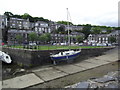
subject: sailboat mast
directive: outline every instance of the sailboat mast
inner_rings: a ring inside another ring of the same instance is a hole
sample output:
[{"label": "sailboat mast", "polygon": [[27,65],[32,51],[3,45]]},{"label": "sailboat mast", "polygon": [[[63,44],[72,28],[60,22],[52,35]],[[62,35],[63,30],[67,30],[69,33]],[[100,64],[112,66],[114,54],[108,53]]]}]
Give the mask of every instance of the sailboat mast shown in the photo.
[{"label": "sailboat mast", "polygon": [[69,28],[69,19],[68,12],[69,14],[68,9],[67,7],[67,23],[68,35],[68,43],[70,47],[70,38],[69,33],[70,35]]}]

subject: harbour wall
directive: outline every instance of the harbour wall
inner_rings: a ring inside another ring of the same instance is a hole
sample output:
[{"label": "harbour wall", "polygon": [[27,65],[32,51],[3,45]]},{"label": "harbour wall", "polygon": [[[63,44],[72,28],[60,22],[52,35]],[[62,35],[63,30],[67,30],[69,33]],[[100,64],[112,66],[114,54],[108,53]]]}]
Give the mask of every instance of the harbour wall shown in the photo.
[{"label": "harbour wall", "polygon": [[[62,50],[35,50],[25,49],[21,49],[11,48],[3,47],[3,51],[9,54],[14,64],[15,63],[16,63],[21,66],[30,67],[42,65],[48,64],[52,64],[52,61],[50,57],[49,57],[51,53],[57,53],[63,51],[67,51],[65,50],[60,49]],[[81,49],[81,55],[76,59],[79,60],[80,60],[84,57],[94,56],[104,54],[102,53],[108,50],[115,48],[113,47],[107,47],[105,48],[89,48],[89,49],[87,48]]]}]

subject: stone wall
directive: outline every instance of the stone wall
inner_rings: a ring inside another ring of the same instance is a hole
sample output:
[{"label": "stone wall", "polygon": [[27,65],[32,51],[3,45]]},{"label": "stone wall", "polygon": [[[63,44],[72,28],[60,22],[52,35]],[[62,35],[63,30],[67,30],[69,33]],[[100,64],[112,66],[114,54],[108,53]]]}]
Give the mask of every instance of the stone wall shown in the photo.
[{"label": "stone wall", "polygon": [[[50,53],[57,53],[61,51],[66,51],[64,50],[33,50],[23,49],[7,48],[4,47],[3,50],[4,52],[8,53],[11,57],[13,61],[13,63],[16,63],[20,65],[29,67],[34,66],[42,65],[47,64],[52,64],[52,61],[49,56],[50,56]],[[112,49],[113,47],[109,48],[96,48],[86,49],[82,49],[81,54],[77,60],[81,60],[82,57],[86,57],[91,56],[99,55],[108,50]]]}]

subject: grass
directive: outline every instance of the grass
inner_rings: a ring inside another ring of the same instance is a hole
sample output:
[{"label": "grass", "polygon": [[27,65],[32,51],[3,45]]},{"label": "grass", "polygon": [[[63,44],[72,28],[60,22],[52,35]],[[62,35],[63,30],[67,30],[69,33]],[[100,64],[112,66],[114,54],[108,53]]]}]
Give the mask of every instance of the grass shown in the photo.
[{"label": "grass", "polygon": [[[25,47],[21,45],[13,45],[15,46],[10,46],[8,47],[14,48],[27,49],[40,50],[50,50],[63,49],[73,49],[86,48],[102,48],[107,46],[52,46],[54,45],[50,46],[44,46],[46,45],[42,46],[30,46],[32,47],[28,46],[25,46]],[[5,46],[3,47],[7,47],[9,46]]]}]

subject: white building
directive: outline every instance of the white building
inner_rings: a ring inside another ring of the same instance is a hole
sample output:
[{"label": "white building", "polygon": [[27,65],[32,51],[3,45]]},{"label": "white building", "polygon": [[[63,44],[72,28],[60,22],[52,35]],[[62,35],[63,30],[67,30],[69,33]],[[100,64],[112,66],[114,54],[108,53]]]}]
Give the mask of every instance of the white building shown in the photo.
[{"label": "white building", "polygon": [[107,34],[90,34],[88,37],[88,42],[92,44],[93,43],[108,43],[108,39],[109,35]]}]

